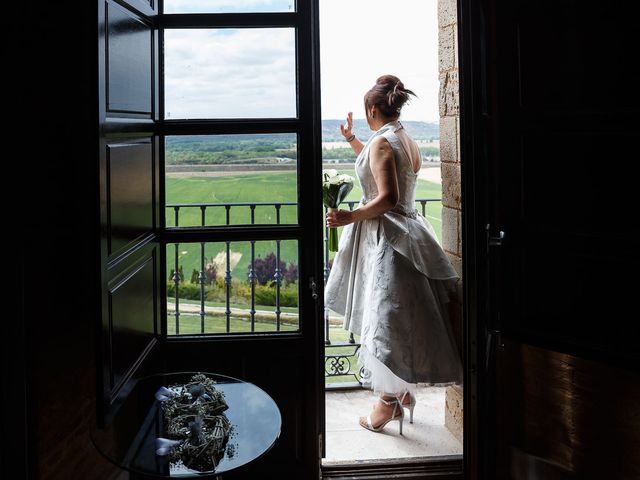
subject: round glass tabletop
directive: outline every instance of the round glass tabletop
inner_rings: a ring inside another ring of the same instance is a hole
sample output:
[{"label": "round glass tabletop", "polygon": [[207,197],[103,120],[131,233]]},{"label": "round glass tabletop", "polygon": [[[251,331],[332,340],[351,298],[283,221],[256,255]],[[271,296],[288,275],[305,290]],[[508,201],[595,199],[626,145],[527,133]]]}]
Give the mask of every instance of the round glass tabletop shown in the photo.
[{"label": "round glass tabletop", "polygon": [[[181,391],[181,398],[192,404],[200,393],[200,402],[208,402],[211,397],[204,395],[200,387],[188,394],[184,386],[191,383],[194,376],[201,372],[181,372],[149,376],[136,381],[125,401],[119,408],[109,426],[103,429],[94,429],[91,433],[93,443],[103,456],[116,465],[128,471],[151,478],[190,477],[216,476],[235,470],[256,460],[272,447],[280,434],[281,426],[281,416],[278,407],[268,394],[253,384],[229,377],[202,372],[209,379],[213,380],[215,390],[222,393],[228,408],[218,414],[223,416],[222,423],[231,425],[231,433],[223,434],[216,449],[209,448],[210,458],[208,462],[190,462],[191,458],[184,450],[171,450],[185,445],[184,439],[189,438],[189,444],[200,445],[207,450],[213,429],[211,421],[216,417],[209,414],[197,416],[199,426],[191,423],[195,418],[186,419],[183,423],[182,436],[169,433],[167,420],[177,416],[163,411],[162,405],[166,400],[167,388],[169,398]],[[158,438],[173,440],[173,444],[164,442]]]}]

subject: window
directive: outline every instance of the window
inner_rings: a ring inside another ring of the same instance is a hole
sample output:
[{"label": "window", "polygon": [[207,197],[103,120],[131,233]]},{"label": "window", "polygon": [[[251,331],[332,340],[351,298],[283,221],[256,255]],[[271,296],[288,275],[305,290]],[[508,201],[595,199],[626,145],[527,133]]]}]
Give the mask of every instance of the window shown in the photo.
[{"label": "window", "polygon": [[291,28],[234,28],[230,29],[178,29],[165,31],[165,115],[166,119],[241,118],[293,118],[297,116],[296,97],[295,29]]},{"label": "window", "polygon": [[[311,55],[301,55],[301,48],[311,48],[309,41],[299,38],[299,27],[306,19],[295,11],[294,1],[190,2],[167,1],[164,12],[186,15],[161,15],[163,89],[162,94],[164,190],[164,266],[167,300],[166,330],[168,335],[215,335],[302,332],[303,316],[305,291],[313,268],[314,255],[302,255],[315,240],[310,228],[321,238],[320,208],[317,216],[307,213],[320,206],[320,196],[313,191],[312,99],[298,77],[311,74]],[[317,308],[316,304],[307,303],[306,309]]]}]

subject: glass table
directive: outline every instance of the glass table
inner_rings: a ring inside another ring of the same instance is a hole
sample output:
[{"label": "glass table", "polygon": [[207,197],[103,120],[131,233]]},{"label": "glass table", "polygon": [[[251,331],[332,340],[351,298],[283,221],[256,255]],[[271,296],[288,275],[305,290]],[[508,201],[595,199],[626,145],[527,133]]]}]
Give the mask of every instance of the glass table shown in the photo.
[{"label": "glass table", "polygon": [[[121,405],[109,426],[103,429],[94,429],[91,433],[92,441],[99,452],[111,462],[143,479],[168,478],[221,478],[224,473],[235,471],[253,462],[271,449],[279,436],[281,428],[281,414],[273,399],[265,392],[253,384],[229,377],[203,372],[182,372],[149,376],[136,381],[132,386],[126,401]],[[160,400],[155,399],[159,388],[187,384],[196,373],[202,373],[216,382],[215,389],[223,393],[228,407],[223,413],[232,425],[232,431],[218,457],[216,466],[203,470],[188,468],[180,461],[171,461],[169,456],[156,454],[156,438],[168,438],[165,419]]]}]

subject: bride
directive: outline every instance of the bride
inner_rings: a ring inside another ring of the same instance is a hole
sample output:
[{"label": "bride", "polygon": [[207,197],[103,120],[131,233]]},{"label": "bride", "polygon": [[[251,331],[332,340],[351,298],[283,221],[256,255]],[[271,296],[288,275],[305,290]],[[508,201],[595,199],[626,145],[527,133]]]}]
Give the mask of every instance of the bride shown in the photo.
[{"label": "bride", "polygon": [[447,304],[459,278],[440,246],[431,225],[415,210],[415,193],[421,161],[420,150],[416,143],[406,132],[399,120],[402,107],[413,93],[396,76],[386,75],[377,79],[376,83],[363,97],[368,126],[375,132],[364,145],[352,132],[352,112],[348,114],[346,126],[341,124],[341,133],[357,155],[355,170],[363,191],[363,199],[354,211],[340,210],[327,213],[326,220],[330,227],[345,226],[325,289],[326,307],[344,316],[344,328],[360,337],[361,347],[358,360],[370,374],[367,380],[379,399],[369,416],[359,418],[360,426],[379,433],[389,421],[398,421],[401,435],[405,408],[409,410],[412,423],[416,382],[441,384],[458,383],[462,378],[462,367],[449,319]]}]

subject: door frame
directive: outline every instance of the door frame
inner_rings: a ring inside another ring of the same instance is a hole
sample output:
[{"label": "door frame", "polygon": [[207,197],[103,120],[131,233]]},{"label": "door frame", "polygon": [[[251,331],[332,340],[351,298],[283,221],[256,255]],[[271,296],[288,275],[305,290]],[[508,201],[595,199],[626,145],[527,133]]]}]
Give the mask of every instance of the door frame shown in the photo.
[{"label": "door frame", "polygon": [[491,15],[488,2],[481,0],[458,0],[458,44],[460,99],[460,149],[462,208],[463,321],[465,375],[464,382],[463,459],[465,478],[471,480],[485,478],[484,451],[490,447],[490,439],[479,439],[479,431],[488,431],[484,426],[490,424],[488,392],[483,390],[488,372],[485,349],[489,315],[489,295],[487,277],[487,223],[489,218],[488,179],[490,175],[489,152],[492,147],[491,140],[488,136],[489,126],[493,121],[490,99],[490,62],[487,49],[489,38]]}]

